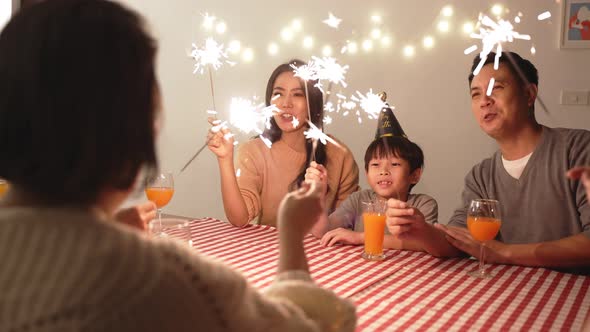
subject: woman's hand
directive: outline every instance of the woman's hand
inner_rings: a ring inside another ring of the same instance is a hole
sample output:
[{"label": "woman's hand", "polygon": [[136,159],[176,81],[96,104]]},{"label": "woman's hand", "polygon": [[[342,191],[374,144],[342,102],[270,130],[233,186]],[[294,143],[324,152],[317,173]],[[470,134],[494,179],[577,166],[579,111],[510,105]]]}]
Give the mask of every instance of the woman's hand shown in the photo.
[{"label": "woman's hand", "polygon": [[321,164],[319,164],[314,161],[312,161],[309,166],[306,170],[305,177],[305,181],[308,182],[313,181],[317,182],[320,187],[320,193],[325,194],[328,188],[328,176],[327,169]]},{"label": "woman's hand", "polygon": [[207,144],[209,149],[216,155],[218,159],[228,159],[233,160],[233,156],[234,142],[233,135],[227,127],[221,125],[220,121],[211,117],[207,120],[212,126],[208,134],[207,139]]}]

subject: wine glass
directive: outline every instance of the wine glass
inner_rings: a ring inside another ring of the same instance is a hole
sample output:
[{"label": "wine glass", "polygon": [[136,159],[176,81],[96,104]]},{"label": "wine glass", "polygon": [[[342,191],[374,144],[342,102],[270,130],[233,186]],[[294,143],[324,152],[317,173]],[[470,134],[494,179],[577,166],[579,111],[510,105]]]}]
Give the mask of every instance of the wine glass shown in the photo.
[{"label": "wine glass", "polygon": [[7,181],[1,178],[0,179],[0,199],[5,195],[9,188],[9,185]]},{"label": "wine glass", "polygon": [[475,270],[468,273],[471,276],[479,278],[490,278],[494,275],[485,271],[484,249],[485,243],[495,238],[501,226],[501,222],[500,205],[499,201],[491,199],[473,199],[470,204],[467,216],[467,227],[472,237],[480,243],[480,258],[478,270]]},{"label": "wine glass", "polygon": [[163,230],[162,222],[161,220],[162,208],[168,204],[174,193],[174,183],[172,173],[166,172],[162,172],[157,174],[154,178],[147,179],[145,191],[147,198],[154,203],[157,207],[158,220],[156,229],[154,233],[159,236],[167,236]]}]

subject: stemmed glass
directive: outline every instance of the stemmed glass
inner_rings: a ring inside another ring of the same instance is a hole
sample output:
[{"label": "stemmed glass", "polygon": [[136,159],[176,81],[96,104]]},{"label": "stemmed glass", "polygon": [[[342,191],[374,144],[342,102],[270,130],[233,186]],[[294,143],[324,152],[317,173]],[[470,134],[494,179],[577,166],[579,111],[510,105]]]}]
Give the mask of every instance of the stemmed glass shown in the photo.
[{"label": "stemmed glass", "polygon": [[147,179],[145,192],[148,199],[153,202],[157,206],[158,222],[155,234],[159,236],[167,236],[163,230],[162,222],[161,220],[162,208],[168,204],[174,193],[174,182],[172,173],[166,172],[158,173],[155,178]]},{"label": "stemmed glass", "polygon": [[470,233],[474,239],[480,242],[480,258],[478,270],[475,270],[468,273],[471,276],[479,278],[490,278],[494,275],[485,271],[484,248],[486,242],[492,240],[496,237],[501,226],[501,222],[500,205],[499,201],[490,199],[473,199],[470,204],[467,217],[467,226]]}]

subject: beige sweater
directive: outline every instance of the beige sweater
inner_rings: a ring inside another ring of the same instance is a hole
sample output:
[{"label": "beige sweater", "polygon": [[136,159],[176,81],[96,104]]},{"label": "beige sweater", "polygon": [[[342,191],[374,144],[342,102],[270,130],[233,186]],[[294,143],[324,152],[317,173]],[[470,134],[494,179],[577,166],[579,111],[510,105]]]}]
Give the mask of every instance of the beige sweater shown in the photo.
[{"label": "beige sweater", "polygon": [[306,273],[286,273],[281,275],[266,294],[261,294],[251,287],[242,276],[222,264],[206,258],[184,245],[170,240],[153,240],[142,234],[112,222],[102,221],[82,211],[59,209],[0,208],[0,331],[229,331],[288,331],[353,330],[355,321],[354,307],[348,302],[313,284]]},{"label": "beige sweater", "polygon": [[[277,213],[280,201],[288,192],[289,187],[297,176],[301,172],[306,159],[305,153],[295,151],[282,141],[275,142],[270,149],[263,143],[261,139],[257,138],[242,145],[238,151],[236,166],[240,171],[238,182],[241,193],[246,203],[250,221],[258,217],[258,223],[275,226]],[[343,143],[339,142],[340,148],[330,143],[326,146],[329,191],[326,197],[327,207],[331,212],[353,192],[358,190],[359,175],[358,167],[350,150]]]}]

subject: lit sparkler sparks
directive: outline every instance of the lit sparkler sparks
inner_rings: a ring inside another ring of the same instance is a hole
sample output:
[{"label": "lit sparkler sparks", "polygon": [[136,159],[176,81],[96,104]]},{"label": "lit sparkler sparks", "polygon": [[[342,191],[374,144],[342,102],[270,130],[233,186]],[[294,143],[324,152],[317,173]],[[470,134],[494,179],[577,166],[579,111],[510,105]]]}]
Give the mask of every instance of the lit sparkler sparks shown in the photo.
[{"label": "lit sparkler sparks", "polygon": [[336,141],[324,133],[323,132],[322,130],[315,126],[312,122],[308,121],[307,122],[310,128],[306,131],[304,131],[304,134],[307,140],[308,139],[319,140],[322,144],[326,145],[328,141],[329,142],[337,146],[340,146]]},{"label": "lit sparkler sparks", "polygon": [[262,127],[270,128],[270,120],[274,114],[281,111],[273,104],[265,107],[263,103],[256,104],[253,100],[241,98],[232,98],[230,106],[230,124],[242,132],[248,134],[254,132],[261,135],[263,131]]},{"label": "lit sparkler sparks", "polygon": [[223,64],[223,62],[230,64],[232,64],[232,62],[226,60],[228,57],[225,49],[224,48],[223,44],[219,44],[212,38],[208,38],[205,43],[205,47],[201,48],[193,44],[193,49],[190,55],[195,61],[195,68],[193,73],[203,73],[205,69],[211,67],[216,70],[220,68]]},{"label": "lit sparkler sparks", "polygon": [[383,108],[387,107],[387,105],[381,98],[378,94],[374,94],[371,89],[366,95],[364,95],[358,91],[357,92],[358,97],[354,95],[350,98],[355,101],[358,102],[363,111],[368,114],[372,118],[378,118],[379,114]]},{"label": "lit sparkler sparks", "polygon": [[[496,47],[496,53],[501,55],[502,51],[502,42],[512,42],[516,39],[529,40],[531,39],[530,35],[521,34],[515,31],[514,30],[514,26],[508,21],[500,19],[496,22],[487,16],[484,15],[480,20],[480,30],[479,34],[473,32],[470,37],[482,40],[482,50],[480,53],[480,62],[472,74],[477,75],[483,66],[489,53]],[[476,50],[471,47],[468,49]]]},{"label": "lit sparkler sparks", "polygon": [[330,12],[329,15],[328,19],[322,21],[325,23],[325,24],[335,29],[337,29],[342,20],[342,19],[339,18],[335,16]]}]

